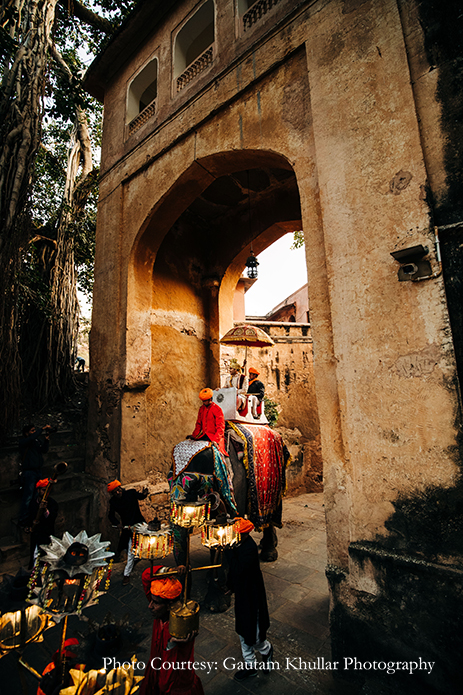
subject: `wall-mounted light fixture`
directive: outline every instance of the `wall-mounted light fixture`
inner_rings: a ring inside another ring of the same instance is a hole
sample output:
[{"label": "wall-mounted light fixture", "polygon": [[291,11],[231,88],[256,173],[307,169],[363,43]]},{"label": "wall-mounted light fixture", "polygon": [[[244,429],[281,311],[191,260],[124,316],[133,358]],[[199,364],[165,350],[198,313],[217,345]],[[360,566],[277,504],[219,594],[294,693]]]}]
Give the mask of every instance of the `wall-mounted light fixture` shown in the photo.
[{"label": "wall-mounted light fixture", "polygon": [[392,257],[401,264],[398,273],[398,277],[399,281],[415,281],[421,279],[425,279],[433,277],[433,273],[430,262],[424,258],[429,252],[429,248],[420,244],[415,246],[399,250],[391,253]]}]

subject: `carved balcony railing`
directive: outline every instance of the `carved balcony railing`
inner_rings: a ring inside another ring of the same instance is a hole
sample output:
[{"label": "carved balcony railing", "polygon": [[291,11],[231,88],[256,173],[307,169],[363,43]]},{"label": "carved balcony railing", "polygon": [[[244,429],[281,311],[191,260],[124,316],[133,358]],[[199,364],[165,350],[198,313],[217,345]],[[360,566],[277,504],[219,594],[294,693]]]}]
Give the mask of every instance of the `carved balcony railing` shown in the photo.
[{"label": "carved balcony railing", "polygon": [[270,10],[281,1],[279,0],[257,0],[248,10],[242,17],[243,21],[243,27],[244,31],[250,28],[256,23]]},{"label": "carved balcony railing", "polygon": [[156,101],[155,99],[149,104],[129,123],[128,127],[130,136],[134,132],[150,119],[154,115],[156,108]]},{"label": "carved balcony railing", "polygon": [[177,93],[179,92],[189,83],[208,67],[213,61],[213,44],[207,49],[176,79],[176,87]]}]

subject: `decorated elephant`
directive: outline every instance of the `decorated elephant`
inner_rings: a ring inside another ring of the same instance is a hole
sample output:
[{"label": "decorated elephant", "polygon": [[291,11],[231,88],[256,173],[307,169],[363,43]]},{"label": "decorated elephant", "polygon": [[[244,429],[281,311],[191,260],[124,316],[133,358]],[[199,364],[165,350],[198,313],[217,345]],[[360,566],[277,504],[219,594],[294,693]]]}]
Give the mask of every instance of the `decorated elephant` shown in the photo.
[{"label": "decorated elephant", "polygon": [[[206,496],[216,500],[215,507],[222,501],[229,516],[247,516],[254,524],[257,531],[263,530],[261,545],[261,561],[274,561],[278,558],[276,527],[281,527],[282,507],[282,497],[285,487],[285,471],[289,455],[280,435],[267,425],[227,421],[225,439],[229,458],[221,456],[217,446],[208,441],[195,441],[187,440],[178,444],[173,451],[173,465],[168,477],[172,502],[193,502]],[[185,564],[186,530],[174,525],[174,553],[177,564]],[[224,584],[215,576],[216,582],[211,587],[205,602],[213,610],[226,610],[226,601],[215,590],[218,584]]]}]

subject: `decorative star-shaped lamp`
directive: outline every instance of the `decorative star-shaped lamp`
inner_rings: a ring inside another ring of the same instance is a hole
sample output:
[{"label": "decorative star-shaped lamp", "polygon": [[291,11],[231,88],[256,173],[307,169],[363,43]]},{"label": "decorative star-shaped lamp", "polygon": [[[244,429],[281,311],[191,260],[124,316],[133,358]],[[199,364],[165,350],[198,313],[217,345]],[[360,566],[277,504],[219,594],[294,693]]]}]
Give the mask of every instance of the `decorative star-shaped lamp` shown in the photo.
[{"label": "decorative star-shaped lamp", "polygon": [[80,614],[82,610],[98,602],[99,597],[108,590],[112,566],[112,559],[108,564],[107,559],[115,554],[107,550],[109,543],[105,541],[100,541],[101,533],[89,537],[84,530],[74,537],[66,531],[61,540],[52,536],[50,544],[40,546],[45,554],[37,558],[29,583],[28,602],[39,606],[44,610],[58,618],[75,613]]}]

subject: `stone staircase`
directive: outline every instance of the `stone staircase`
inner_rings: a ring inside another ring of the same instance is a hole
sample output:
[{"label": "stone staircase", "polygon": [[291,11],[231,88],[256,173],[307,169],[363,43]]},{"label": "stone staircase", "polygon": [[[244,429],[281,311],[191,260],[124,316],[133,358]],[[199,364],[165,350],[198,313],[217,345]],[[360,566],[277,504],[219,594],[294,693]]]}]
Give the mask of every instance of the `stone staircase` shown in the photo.
[{"label": "stone staircase", "polygon": [[[64,461],[69,465],[66,471],[58,477],[49,494],[57,501],[59,509],[55,530],[57,536],[61,536],[66,530],[75,535],[82,529],[87,529],[89,520],[93,517],[94,493],[94,486],[90,477],[85,475],[85,437],[80,428],[67,425],[51,435],[49,451],[44,457],[43,477],[51,477],[55,464]],[[7,573],[15,573],[21,566],[27,567],[29,560],[29,551],[30,535],[21,530],[18,525],[18,519],[21,497],[21,491],[19,477],[19,456],[18,447],[19,437],[14,437],[0,449],[0,576]]]}]

